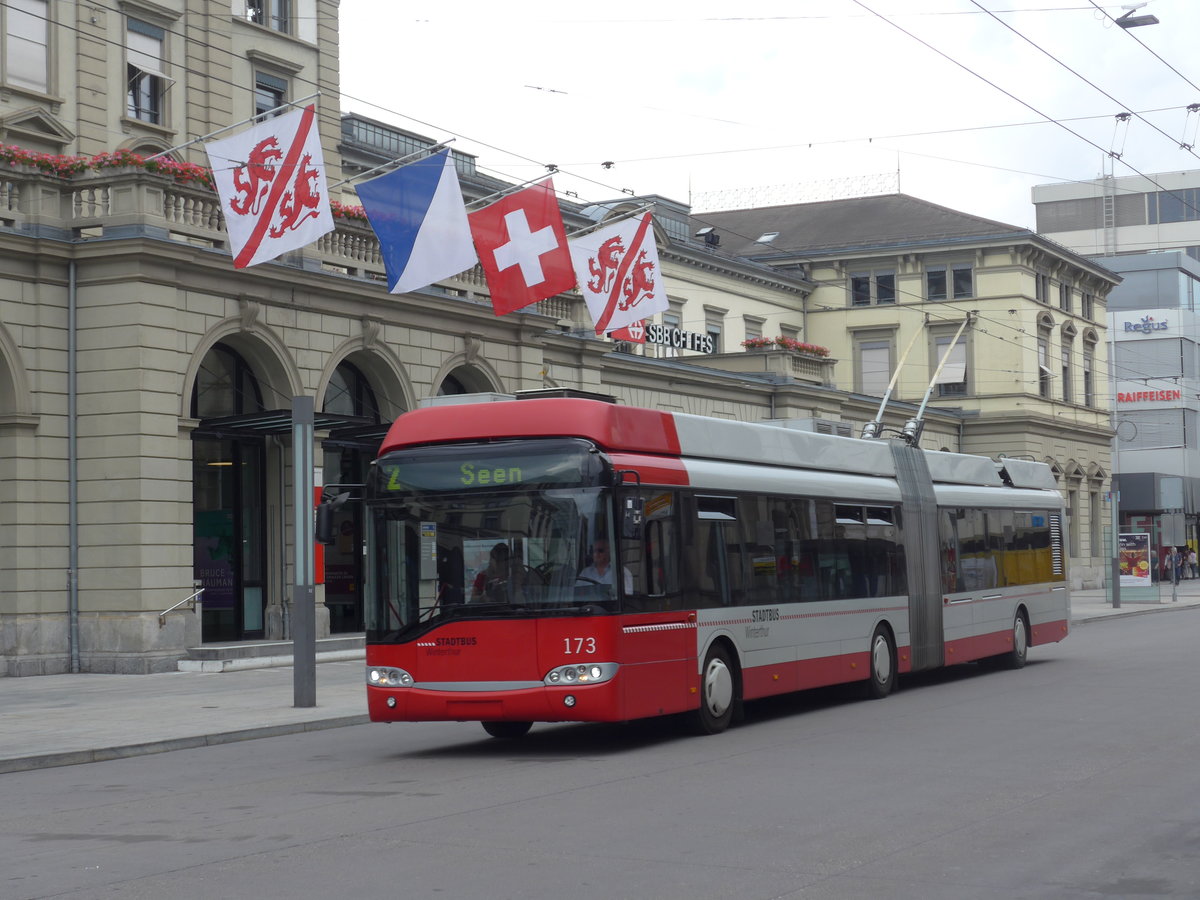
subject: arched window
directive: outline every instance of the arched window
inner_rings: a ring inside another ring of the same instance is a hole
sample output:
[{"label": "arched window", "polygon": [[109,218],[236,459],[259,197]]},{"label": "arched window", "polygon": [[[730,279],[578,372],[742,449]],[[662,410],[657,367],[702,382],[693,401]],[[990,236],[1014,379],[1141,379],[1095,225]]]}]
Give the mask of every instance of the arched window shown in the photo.
[{"label": "arched window", "polygon": [[443,381],[438,390],[438,396],[465,394],[470,392],[467,388],[454,374],[449,374]]},{"label": "arched window", "polygon": [[265,411],[258,382],[249,366],[237,352],[223,344],[218,344],[207,353],[201,365],[192,394],[191,414],[194,418],[202,419]]},{"label": "arched window", "polygon": [[380,419],[379,406],[372,387],[361,371],[350,362],[341,362],[331,377],[325,396],[323,411],[330,413],[368,417],[375,421]]}]

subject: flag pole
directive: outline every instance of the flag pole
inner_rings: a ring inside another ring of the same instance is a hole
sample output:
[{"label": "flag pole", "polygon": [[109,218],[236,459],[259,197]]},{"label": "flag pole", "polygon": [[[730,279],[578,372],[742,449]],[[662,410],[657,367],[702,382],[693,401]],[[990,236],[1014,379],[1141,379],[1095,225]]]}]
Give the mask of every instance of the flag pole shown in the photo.
[{"label": "flag pole", "polygon": [[183,144],[164,150],[145,158],[147,162],[188,147],[208,140],[226,131],[240,127],[257,119],[269,116],[281,110],[294,106],[298,106],[321,96],[321,92],[317,92],[304,98],[288,102],[269,110],[259,113],[235,123],[221,128],[200,137],[195,138]]},{"label": "flag pole", "polygon": [[613,218],[608,218],[598,222],[567,233],[568,238],[579,237],[604,227],[612,225],[651,211],[655,208],[656,203],[652,202],[621,214]]},{"label": "flag pole", "polygon": [[465,204],[467,208],[481,204],[494,198],[500,198],[516,192],[521,189],[552,176],[538,176],[538,177],[515,184],[478,199]]},{"label": "flag pole", "polygon": [[456,139],[452,138],[426,148],[422,148],[406,155],[388,161],[365,171],[344,179],[328,186],[332,190],[348,183],[365,177],[383,169],[405,163],[410,159],[414,162],[419,160],[412,159],[424,153],[432,154],[446,147]]}]

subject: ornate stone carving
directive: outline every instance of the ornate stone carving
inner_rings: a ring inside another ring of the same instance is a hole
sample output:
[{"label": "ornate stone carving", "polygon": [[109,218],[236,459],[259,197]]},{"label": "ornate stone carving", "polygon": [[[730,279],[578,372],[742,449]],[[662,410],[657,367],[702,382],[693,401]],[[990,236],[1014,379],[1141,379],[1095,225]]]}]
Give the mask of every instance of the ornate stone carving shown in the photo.
[{"label": "ornate stone carving", "polygon": [[473,333],[467,332],[463,335],[465,363],[471,365],[477,364],[480,360],[482,348],[482,341]]},{"label": "ornate stone carving", "polygon": [[382,332],[382,324],[379,320],[368,317],[363,317],[361,321],[362,331],[362,341],[364,350],[372,350],[378,348],[381,340]]},{"label": "ornate stone carving", "polygon": [[261,304],[256,300],[245,294],[238,296],[238,302],[240,309],[240,322],[242,331],[251,331],[258,323],[261,313]]}]

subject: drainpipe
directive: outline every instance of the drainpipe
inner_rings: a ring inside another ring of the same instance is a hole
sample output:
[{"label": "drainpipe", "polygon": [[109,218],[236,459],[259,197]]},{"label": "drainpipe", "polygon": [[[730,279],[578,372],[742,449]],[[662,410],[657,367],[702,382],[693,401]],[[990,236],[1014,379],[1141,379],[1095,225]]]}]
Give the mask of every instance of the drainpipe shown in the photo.
[{"label": "drainpipe", "polygon": [[76,263],[73,258],[68,264],[67,376],[68,400],[67,422],[68,456],[68,536],[69,550],[67,580],[68,585],[70,672],[80,673],[78,571],[79,544],[78,529],[78,467],[77,422],[77,299]]}]

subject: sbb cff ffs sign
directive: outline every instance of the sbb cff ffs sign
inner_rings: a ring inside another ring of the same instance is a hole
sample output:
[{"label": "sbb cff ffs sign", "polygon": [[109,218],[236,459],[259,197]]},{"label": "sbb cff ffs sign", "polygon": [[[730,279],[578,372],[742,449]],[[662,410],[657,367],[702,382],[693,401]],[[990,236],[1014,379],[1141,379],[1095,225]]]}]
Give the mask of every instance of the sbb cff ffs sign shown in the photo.
[{"label": "sbb cff ffs sign", "polygon": [[714,353],[714,337],[710,335],[687,331],[674,327],[670,327],[656,323],[649,323],[646,329],[646,341],[655,344],[668,346],[680,349],[708,353]]}]

